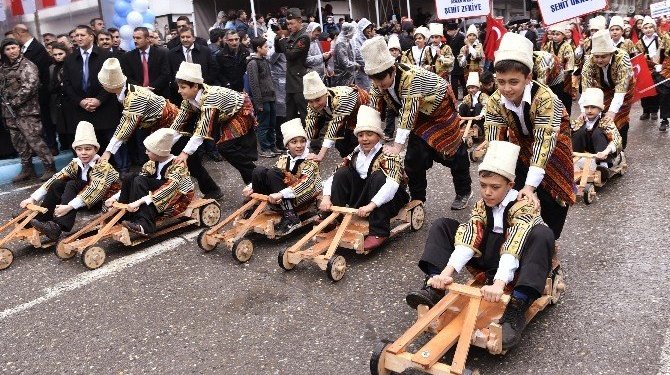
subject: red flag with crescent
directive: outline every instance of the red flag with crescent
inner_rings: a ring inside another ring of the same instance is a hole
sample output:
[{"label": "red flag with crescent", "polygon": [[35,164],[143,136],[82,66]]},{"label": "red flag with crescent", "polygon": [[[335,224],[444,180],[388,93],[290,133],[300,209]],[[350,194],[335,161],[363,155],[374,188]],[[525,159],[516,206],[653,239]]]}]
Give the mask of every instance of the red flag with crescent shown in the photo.
[{"label": "red flag with crescent", "polygon": [[657,92],[655,88],[655,84],[645,56],[644,54],[640,54],[631,59],[631,63],[636,81],[634,100],[635,101],[642,98],[657,95]]},{"label": "red flag with crescent", "polygon": [[507,31],[503,24],[489,14],[486,21],[487,27],[486,31],[484,51],[487,60],[494,60],[494,53],[498,48],[502,37]]},{"label": "red flag with crescent", "polygon": [[637,32],[636,25],[635,25],[637,20],[635,18],[631,18],[629,21],[629,23],[631,27],[631,40],[635,45],[639,40]]}]

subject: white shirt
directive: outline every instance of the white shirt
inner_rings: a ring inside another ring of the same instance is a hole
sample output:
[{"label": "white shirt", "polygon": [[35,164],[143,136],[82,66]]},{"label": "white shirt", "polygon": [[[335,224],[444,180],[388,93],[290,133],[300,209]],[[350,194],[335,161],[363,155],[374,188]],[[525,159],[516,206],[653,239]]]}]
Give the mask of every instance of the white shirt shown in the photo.
[{"label": "white shirt", "polygon": [[[123,144],[124,142],[120,141],[120,140],[113,136],[108,144],[106,148],[106,151],[110,152],[112,154],[116,154],[116,153]],[[118,102],[122,104],[124,100],[126,95],[126,91],[127,87],[125,83],[124,84],[121,91],[117,96],[117,98]]]},{"label": "white shirt", "polygon": [[81,50],[80,48],[80,54],[82,58],[83,61],[85,61],[87,60],[87,56],[86,58],[85,53],[88,53],[88,58],[90,58],[93,49],[93,45],[92,44],[90,48],[86,50]]},{"label": "white shirt", "polygon": [[478,99],[481,93],[481,91],[477,91],[473,96],[472,94],[472,105],[473,107],[479,103],[479,99]]},{"label": "white shirt", "polygon": [[146,55],[147,63],[149,59],[150,50],[151,46],[149,46],[151,45],[147,46],[146,50],[142,51],[143,50],[138,50],[138,51],[140,55],[140,61],[142,61],[142,54],[145,53]]},{"label": "white shirt", "polygon": [[[531,92],[532,86],[532,82],[525,87],[522,99],[518,107],[502,95],[500,101],[507,109],[516,113],[521,125],[521,129],[524,135],[528,135],[531,133],[525,123],[524,110],[525,103],[531,106],[532,97]],[[545,173],[544,169],[534,166],[530,166],[527,176],[525,184],[537,188],[543,179]]]},{"label": "white shirt", "polygon": [[[519,265],[519,260],[511,254],[502,254],[500,258],[498,268],[493,280],[501,280],[506,284],[512,281],[515,272]],[[504,215],[506,207],[512,202],[516,201],[519,192],[511,188],[501,203],[491,208],[494,222],[492,232],[502,234],[504,226]],[[468,247],[463,245],[456,245],[454,250],[446,266],[452,266],[459,274],[465,265],[474,255],[474,251]]]},{"label": "white shirt", "polygon": [[21,49],[21,52],[22,54],[25,53],[25,52],[29,46],[34,40],[34,38],[30,38],[29,40],[24,43]]},{"label": "white shirt", "polygon": [[[83,164],[79,158],[75,158],[72,160],[76,161],[81,171],[81,177],[83,181],[88,181],[88,173],[90,170],[96,163],[100,156],[96,154],[87,164]],[[48,192],[42,187],[39,187],[31,196],[36,202],[40,202]],[[85,203],[81,197],[78,195],[67,204],[75,209],[79,209],[85,205]]]},{"label": "white shirt", "polygon": [[[382,147],[382,143],[378,142],[368,154],[365,154],[358,145],[354,150],[354,152],[359,151],[355,163],[355,168],[360,177],[364,179],[368,177],[368,171],[375,156]],[[385,183],[370,201],[378,207],[388,202],[393,198],[399,187],[399,184],[394,180],[387,177]],[[323,183],[323,196],[330,196],[332,188],[333,176],[332,176]]]},{"label": "white shirt", "polygon": [[591,120],[587,118],[585,122],[585,125],[588,131],[592,130],[595,125],[598,121],[600,119],[601,115],[600,114],[597,116],[592,120]]},{"label": "white shirt", "polygon": [[647,47],[648,53],[649,58],[655,57],[658,51],[657,47],[658,41],[654,42],[654,39],[658,37],[656,36],[658,35],[654,34],[650,37],[643,35],[642,40],[643,44]]},{"label": "white shirt", "polygon": [[[182,151],[190,155],[194,153],[203,142],[205,140],[201,136],[193,135],[188,142]],[[189,99],[189,103],[190,103],[192,107],[198,111],[200,111],[200,107],[202,103],[202,97],[203,89],[199,90],[194,99]],[[175,144],[179,137],[175,137]]]},{"label": "white shirt", "polygon": [[413,46],[411,51],[414,59],[417,66],[421,66],[422,64],[422,60],[424,49],[419,49],[419,47],[417,46]]}]

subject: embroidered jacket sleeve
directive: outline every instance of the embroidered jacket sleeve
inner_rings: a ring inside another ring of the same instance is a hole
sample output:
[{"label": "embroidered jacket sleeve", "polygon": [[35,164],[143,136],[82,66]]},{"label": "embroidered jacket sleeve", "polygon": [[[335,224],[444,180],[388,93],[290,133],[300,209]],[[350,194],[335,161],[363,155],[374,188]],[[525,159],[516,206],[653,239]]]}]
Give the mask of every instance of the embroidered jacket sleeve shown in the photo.
[{"label": "embroidered jacket sleeve", "polygon": [[397,155],[393,155],[381,154],[376,161],[377,166],[372,170],[381,169],[386,177],[386,182],[375,195],[371,200],[378,207],[392,200],[396,193],[402,182],[404,173],[402,156]]},{"label": "embroidered jacket sleeve", "polygon": [[533,136],[534,138],[532,155],[530,161],[530,166],[545,169],[548,162],[555,149],[564,108],[559,99],[544,85],[538,91],[534,99],[535,111],[534,117]]},{"label": "embroidered jacket sleeve", "polygon": [[53,184],[57,180],[62,180],[64,181],[76,179],[79,169],[79,165],[74,159],[62,169],[56,173],[30,196],[36,201],[41,201],[44,197],[49,189]]},{"label": "embroidered jacket sleeve", "polygon": [[506,220],[508,221],[507,229],[505,235],[505,240],[501,248],[501,254],[509,254],[518,259],[531,231],[534,226],[543,222],[539,213],[531,200],[526,199],[515,202],[508,212]]},{"label": "embroidered jacket sleeve", "polygon": [[586,90],[586,88],[593,87],[598,88],[602,88],[602,84],[600,82],[598,73],[596,69],[598,69],[597,65],[594,63],[592,55],[589,55],[585,60],[582,70],[581,82],[582,84],[582,91]]},{"label": "embroidered jacket sleeve", "polygon": [[544,54],[540,53],[534,53],[533,58],[534,56],[534,67],[533,65],[534,80],[542,84],[547,85],[547,78],[550,67],[547,63],[544,57]]},{"label": "embroidered jacket sleeve", "polygon": [[485,109],[486,113],[484,126],[485,134],[485,142],[497,140],[507,141],[507,131],[508,125],[502,113],[502,106],[500,102],[500,94],[496,92],[489,98],[485,104]]},{"label": "embroidered jacket sleeve", "polygon": [[562,44],[559,53],[563,62],[564,69],[566,73],[574,70],[575,66],[575,58],[574,51],[571,45],[567,42]]},{"label": "embroidered jacket sleeve", "polygon": [[620,133],[617,128],[615,123],[611,120],[606,121],[601,119],[598,125],[603,131],[607,138],[609,142],[607,149],[608,149],[610,153],[617,154],[622,151],[622,138]]},{"label": "embroidered jacket sleeve", "polygon": [[[370,101],[369,105],[374,108],[383,115],[385,114],[387,104],[384,95],[380,89],[376,85],[372,85],[370,91]],[[395,73],[398,74],[398,71]]]},{"label": "embroidered jacket sleeve", "polygon": [[137,128],[141,128],[151,124],[158,120],[161,116],[166,103],[165,98],[154,94],[143,89],[138,89],[131,86],[127,91],[123,104],[122,116],[113,136],[117,141],[125,142]]},{"label": "embroidered jacket sleeve", "polygon": [[79,193],[77,197],[81,199],[85,205],[89,208],[101,201],[107,191],[113,184],[119,180],[119,173],[114,169],[110,163],[104,162],[106,163],[98,163],[91,167],[88,178],[88,183]]},{"label": "embroidered jacket sleeve", "polygon": [[284,194],[289,192],[282,190],[282,195],[286,198],[295,198],[298,204],[302,204],[318,194],[322,189],[322,180],[320,174],[319,167],[316,162],[309,160],[304,160],[300,166],[300,171],[296,179],[292,182],[290,186],[285,188],[290,190],[291,194]]},{"label": "embroidered jacket sleeve", "polygon": [[225,122],[234,116],[242,107],[244,98],[241,93],[226,88],[213,86],[206,86],[202,96],[202,101],[200,117],[196,124],[194,134],[204,138],[208,138],[212,132],[217,121]]},{"label": "embroidered jacket sleeve", "polygon": [[439,74],[444,72],[449,73],[453,70],[455,59],[451,47],[446,44],[440,49],[440,54],[436,62],[436,72]]},{"label": "embroidered jacket sleeve", "polygon": [[402,53],[401,61],[400,62],[404,64],[411,65],[415,65],[415,62],[412,53],[412,49],[410,49]]},{"label": "embroidered jacket sleeve", "polygon": [[455,247],[464,246],[472,250],[477,258],[481,255],[481,251],[482,243],[486,229],[487,219],[485,204],[483,200],[479,200],[473,208],[469,220],[459,225],[455,237]]},{"label": "embroidered jacket sleeve", "polygon": [[317,125],[319,115],[318,112],[312,109],[311,106],[307,106],[307,112],[305,120],[305,130],[307,137],[308,142],[313,139],[317,136],[316,131],[316,123]]},{"label": "embroidered jacket sleeve", "polygon": [[165,175],[165,182],[157,189],[151,192],[150,193],[151,200],[158,212],[164,212],[171,201],[178,192],[179,194],[183,179],[191,179],[187,169],[182,164],[171,164],[168,169]]},{"label": "embroidered jacket sleeve", "polygon": [[182,100],[178,113],[170,128],[180,133],[184,127],[193,115],[194,115],[195,111],[190,104],[188,100]]},{"label": "embroidered jacket sleeve", "polygon": [[[615,82],[615,93],[619,93],[623,94],[627,93],[629,86],[633,73],[632,67],[629,55],[625,53],[618,52],[614,54],[612,62],[613,65],[612,70],[614,74],[612,78]],[[622,102],[623,105],[623,99]]]},{"label": "embroidered jacket sleeve", "polygon": [[351,116],[355,108],[358,101],[358,92],[350,87],[335,87],[335,95],[332,102],[333,103],[332,114],[332,119],[328,122],[324,139],[333,141],[336,138],[338,130],[342,127],[344,121],[347,116]]}]

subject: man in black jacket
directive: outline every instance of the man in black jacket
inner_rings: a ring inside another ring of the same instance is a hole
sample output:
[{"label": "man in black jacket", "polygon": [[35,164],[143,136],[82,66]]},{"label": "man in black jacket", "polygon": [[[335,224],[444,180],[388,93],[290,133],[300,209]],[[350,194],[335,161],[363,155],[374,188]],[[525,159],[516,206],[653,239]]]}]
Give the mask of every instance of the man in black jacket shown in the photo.
[{"label": "man in black jacket", "polygon": [[240,48],[240,38],[237,30],[226,30],[224,41],[224,45],[216,56],[216,61],[219,68],[219,79],[221,86],[238,91],[243,91],[243,76],[246,71],[247,59],[249,56],[249,51],[245,48]]},{"label": "man in black jacket", "polygon": [[152,48],[150,44],[149,31],[146,27],[138,27],[134,29],[133,37],[136,48],[123,56],[121,60],[122,69],[129,83],[140,86],[147,87],[158,95],[168,98],[169,94],[169,83],[171,79],[170,68],[168,61],[168,50],[161,48]]},{"label": "man in black jacket", "polygon": [[[192,28],[183,28],[179,33],[180,44],[170,50],[168,56],[170,67],[170,77],[173,78],[179,69],[181,62],[185,61],[195,63],[200,65],[205,84],[212,85],[218,84],[218,68],[211,55],[209,48],[195,43],[195,39]],[[170,92],[170,99],[175,105],[180,105],[182,98],[178,91],[178,87],[176,82],[172,82]]]},{"label": "man in black jacket", "polygon": [[[177,18],[176,24],[178,33],[185,29],[193,29],[192,24],[187,16],[181,16]],[[167,44],[167,49],[172,49],[180,45],[180,38],[178,37],[170,40]],[[203,46],[207,46],[207,41],[200,37],[195,37],[194,43]]]},{"label": "man in black jacket", "polygon": [[[456,54],[465,44],[465,35],[459,31],[459,24],[454,22],[449,22],[447,25],[447,42],[450,46],[452,50]],[[451,73],[451,84],[454,94],[458,99],[459,95],[459,86],[462,90],[462,94],[464,97],[467,93],[465,83],[466,85],[463,69],[457,61]]]},{"label": "man in black jacket", "polygon": [[305,65],[309,50],[311,41],[309,36],[306,32],[306,28],[302,24],[302,20],[301,11],[295,7],[288,10],[287,21],[287,26],[290,32],[289,38],[277,36],[275,43],[275,49],[277,53],[284,53],[287,61],[286,74],[286,120],[290,120],[295,118],[300,117],[304,126],[307,109],[307,103],[303,94],[303,77],[307,72]]}]

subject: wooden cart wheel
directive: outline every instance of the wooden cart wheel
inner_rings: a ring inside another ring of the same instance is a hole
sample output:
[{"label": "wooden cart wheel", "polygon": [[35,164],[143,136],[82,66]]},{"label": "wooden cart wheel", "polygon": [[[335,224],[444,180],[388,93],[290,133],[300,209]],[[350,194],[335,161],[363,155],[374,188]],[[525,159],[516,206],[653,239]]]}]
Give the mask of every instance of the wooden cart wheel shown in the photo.
[{"label": "wooden cart wheel", "polygon": [[0,270],[2,270],[6,269],[12,264],[14,257],[14,255],[12,251],[6,248],[0,248]]},{"label": "wooden cart wheel", "polygon": [[238,262],[243,263],[247,262],[253,256],[254,246],[252,241],[246,238],[241,238],[234,243],[232,247],[232,252],[233,258],[237,260]]},{"label": "wooden cart wheel", "polygon": [[[208,252],[213,250],[217,247],[218,243],[218,240],[214,238],[215,239],[211,239],[209,238],[211,237],[206,234],[207,233],[209,229],[205,227],[199,234],[197,240],[198,245],[203,251]],[[214,243],[211,242],[214,241]]]},{"label": "wooden cart wheel", "polygon": [[220,206],[216,203],[210,203],[200,208],[200,226],[211,227],[215,225],[219,222],[221,217],[221,213]]},{"label": "wooden cart wheel", "polygon": [[596,193],[595,188],[592,184],[588,183],[584,188],[583,193],[583,199],[584,203],[588,205],[592,203],[595,199]]},{"label": "wooden cart wheel", "polygon": [[371,375],[390,375],[392,371],[385,369],[385,362],[386,348],[392,343],[388,340],[381,340],[375,344],[370,360],[370,371]]},{"label": "wooden cart wheel", "polygon": [[76,251],[72,250],[68,251],[66,248],[64,244],[63,244],[59,241],[56,245],[55,249],[55,253],[59,259],[64,260],[70,259],[76,255]]},{"label": "wooden cart wheel", "polygon": [[480,372],[477,370],[472,370],[465,368],[462,374],[463,375],[480,375]]},{"label": "wooden cart wheel", "polygon": [[82,254],[82,262],[87,268],[91,270],[99,268],[104,262],[106,257],[106,253],[104,249],[100,247],[95,246],[86,249]]},{"label": "wooden cart wheel", "polygon": [[410,212],[410,226],[413,231],[417,231],[422,228],[425,221],[425,212],[424,205],[420,204],[412,209]]},{"label": "wooden cart wheel", "polygon": [[332,281],[336,282],[342,279],[346,271],[346,261],[344,257],[339,255],[335,255],[328,260],[326,272],[328,276]]},{"label": "wooden cart wheel", "polygon": [[278,263],[281,268],[286,271],[292,270],[295,266],[295,264],[290,263],[288,259],[288,254],[287,252],[288,248],[281,249],[278,255]]},{"label": "wooden cart wheel", "polygon": [[559,265],[552,273],[552,289],[550,301],[551,305],[558,303],[565,290],[565,285],[564,276],[562,270]]}]

